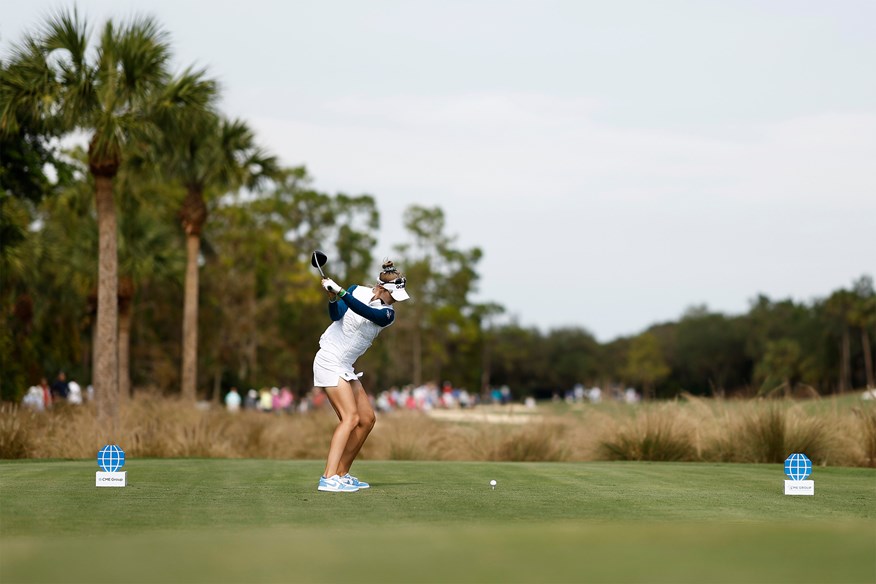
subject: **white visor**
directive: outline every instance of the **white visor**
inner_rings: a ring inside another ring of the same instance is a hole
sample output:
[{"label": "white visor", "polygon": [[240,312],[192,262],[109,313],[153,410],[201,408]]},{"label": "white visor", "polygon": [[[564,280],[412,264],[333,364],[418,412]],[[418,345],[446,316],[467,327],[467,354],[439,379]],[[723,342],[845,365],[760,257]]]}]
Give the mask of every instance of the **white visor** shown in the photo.
[{"label": "white visor", "polygon": [[406,300],[410,298],[405,289],[406,280],[400,277],[401,283],[391,283],[379,282],[379,285],[389,291],[393,299],[398,302]]}]

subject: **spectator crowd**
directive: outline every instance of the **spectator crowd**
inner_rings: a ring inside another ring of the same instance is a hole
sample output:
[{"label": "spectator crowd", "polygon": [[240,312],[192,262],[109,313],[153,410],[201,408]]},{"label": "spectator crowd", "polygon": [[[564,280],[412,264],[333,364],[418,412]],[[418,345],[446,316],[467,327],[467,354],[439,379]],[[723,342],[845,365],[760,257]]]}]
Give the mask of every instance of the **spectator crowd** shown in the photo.
[{"label": "spectator crowd", "polygon": [[[606,393],[599,387],[586,388],[583,384],[577,384],[573,387],[565,392],[564,399],[565,403],[580,403],[584,402],[595,403],[600,403],[604,398],[604,393],[607,394],[607,398],[613,401],[623,402],[631,404],[639,403],[641,396],[634,388],[629,387],[625,389],[621,387],[611,387]],[[555,395],[555,401],[559,399],[559,396]]]},{"label": "spectator crowd", "polygon": [[[369,396],[376,411],[387,412],[398,410],[428,411],[434,409],[472,408],[480,404],[507,405],[514,400],[510,388],[506,385],[491,388],[482,394],[455,387],[448,380],[441,384],[434,382],[391,388]],[[274,387],[250,388],[244,395],[234,386],[224,395],[224,404],[229,413],[244,410],[278,414],[306,413],[327,406],[328,401],[323,389],[315,388],[297,397],[289,387]],[[67,380],[65,372],[61,371],[51,386],[44,377],[39,384],[30,387],[22,399],[22,405],[36,411],[46,411],[61,403],[79,405],[94,398],[94,388],[89,384],[85,390],[74,380]],[[613,387],[605,392],[599,387],[588,388],[580,383],[562,393],[563,397],[555,393],[554,401],[562,400],[568,403],[600,403],[604,398],[632,404],[638,403],[642,398],[634,388]],[[534,406],[534,400],[528,397],[525,404]]]},{"label": "spectator crowd", "polygon": [[22,405],[35,411],[51,410],[54,406],[64,403],[75,405],[81,405],[84,401],[93,399],[94,393],[94,388],[90,384],[83,393],[81,385],[74,380],[67,380],[66,373],[61,371],[54,382],[50,385],[45,377],[41,379],[38,385],[31,386],[22,398]]},{"label": "spectator crowd", "polygon": [[418,386],[410,385],[401,388],[393,387],[378,393],[375,399],[375,408],[379,411],[386,412],[394,410],[417,410],[426,411],[437,408],[451,409],[472,407],[480,403],[480,395],[469,393],[466,389],[454,388],[449,381],[440,386],[436,383],[430,382]]},{"label": "spectator crowd", "polygon": [[242,409],[247,410],[279,414],[306,413],[315,408],[321,407],[327,402],[325,394],[317,388],[297,399],[289,387],[262,387],[259,391],[252,387],[242,396],[237,387],[232,387],[225,396],[224,401],[227,411],[236,412]]},{"label": "spectator crowd", "polygon": [[[425,384],[391,388],[369,396],[376,411],[386,412],[397,410],[413,410],[426,411],[436,408],[469,408],[483,402],[480,395],[469,392],[465,389],[453,387],[449,381],[440,386],[434,381]],[[249,410],[270,413],[305,413],[328,405],[327,397],[321,388],[316,388],[298,397],[287,387],[264,387],[259,390],[251,388],[243,395],[237,387],[232,387],[225,396],[224,400],[227,411]],[[502,387],[491,393],[493,403],[508,403],[511,398],[510,388]]]}]

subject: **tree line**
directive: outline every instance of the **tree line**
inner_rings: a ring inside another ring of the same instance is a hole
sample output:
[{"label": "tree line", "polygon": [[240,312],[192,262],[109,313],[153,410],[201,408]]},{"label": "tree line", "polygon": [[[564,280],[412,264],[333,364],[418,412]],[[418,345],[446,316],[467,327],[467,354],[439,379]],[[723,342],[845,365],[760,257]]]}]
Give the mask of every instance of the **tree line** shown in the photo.
[{"label": "tree line", "polygon": [[[169,37],[155,20],[106,21],[92,43],[89,27],[75,11],[61,11],[18,43],[0,65],[0,225],[3,328],[0,332],[0,395],[13,401],[41,377],[61,369],[94,385],[100,412],[110,421],[136,388],[152,388],[190,400],[220,396],[226,388],[285,384],[300,392],[310,389],[312,358],[327,320],[324,295],[308,259],[317,247],[329,253],[328,273],[341,284],[368,283],[373,279],[380,214],[374,195],[319,192],[304,167],[285,167],[261,147],[247,122],[225,118],[217,106],[221,91],[206,71],[189,68],[174,75]],[[745,315],[731,316],[693,307],[676,322],[654,325],[639,335],[601,344],[583,327],[542,332],[508,318],[501,304],[475,301],[482,250],[458,246],[441,209],[411,205],[402,219],[406,242],[391,251],[406,272],[413,301],[362,360],[368,390],[434,380],[478,390],[507,384],[516,395],[550,396],[574,385],[634,385],[650,397],[670,397],[680,394],[834,392],[874,384],[870,339],[876,327],[876,309],[872,279],[866,276],[823,299],[805,303],[757,297]],[[61,148],[61,138],[84,134],[86,146]]]}]

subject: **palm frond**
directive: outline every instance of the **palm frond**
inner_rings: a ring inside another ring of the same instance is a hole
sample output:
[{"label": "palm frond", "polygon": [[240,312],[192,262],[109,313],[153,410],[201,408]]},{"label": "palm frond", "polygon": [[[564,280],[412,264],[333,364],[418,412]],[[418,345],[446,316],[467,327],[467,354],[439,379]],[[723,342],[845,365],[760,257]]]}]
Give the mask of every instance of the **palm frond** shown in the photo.
[{"label": "palm frond", "polygon": [[279,178],[281,172],[278,159],[256,145],[254,132],[244,121],[237,119],[223,121],[221,132],[221,151],[225,161],[223,165],[224,170],[220,178],[232,188],[245,187],[251,189],[256,189],[263,185],[267,180]]},{"label": "palm frond", "polygon": [[137,17],[120,30],[116,40],[118,64],[121,76],[118,88],[124,101],[128,102],[139,99],[150,94],[168,80],[168,66],[171,56],[168,40],[169,34],[151,17]]},{"label": "palm frond", "polygon": [[219,85],[216,80],[208,77],[206,69],[196,70],[188,67],[183,73],[174,78],[165,86],[163,98],[170,105],[177,107],[192,108],[198,110],[214,111],[214,105],[219,93]]},{"label": "palm frond", "polygon": [[58,114],[64,127],[70,129],[80,124],[94,108],[93,74],[88,64],[88,43],[89,31],[87,25],[80,17],[75,7],[72,11],[61,11],[50,17],[43,31],[41,42],[41,49],[45,54],[47,65],[55,82],[55,92],[59,105]]},{"label": "palm frond", "polygon": [[57,51],[65,51],[65,66],[80,71],[86,66],[87,53],[89,32],[86,23],[80,19],[78,11],[75,7],[72,11],[62,10],[49,17],[42,32],[42,47],[48,54]]},{"label": "palm frond", "polygon": [[153,120],[156,128],[160,133],[153,137],[162,150],[172,149],[192,138],[197,138],[209,132],[211,127],[217,124],[217,116],[214,107],[218,93],[218,86],[215,80],[208,78],[205,70],[194,70],[188,69],[180,75],[172,79],[161,88],[161,92],[151,103],[151,109],[145,114]]},{"label": "palm frond", "polygon": [[28,36],[22,44],[15,46],[12,58],[7,65],[0,70],[0,132],[8,136],[17,134],[22,124],[43,131],[48,130],[51,126],[49,119],[53,116],[56,102],[55,96],[57,84],[38,38]]},{"label": "palm frond", "polygon": [[257,190],[263,187],[267,182],[277,180],[281,174],[281,167],[277,157],[269,154],[264,150],[260,148],[256,148],[249,155],[245,161],[243,166],[245,170],[244,186],[249,189]]}]

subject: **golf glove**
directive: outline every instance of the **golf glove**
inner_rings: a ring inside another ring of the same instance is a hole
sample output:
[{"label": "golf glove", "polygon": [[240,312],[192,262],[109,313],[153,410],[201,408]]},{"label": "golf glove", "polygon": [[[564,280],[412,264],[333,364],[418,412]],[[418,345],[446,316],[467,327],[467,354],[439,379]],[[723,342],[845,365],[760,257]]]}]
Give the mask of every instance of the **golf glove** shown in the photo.
[{"label": "golf glove", "polygon": [[329,292],[337,294],[342,297],[347,293],[342,287],[332,280],[326,277],[322,282],[323,287]]}]

